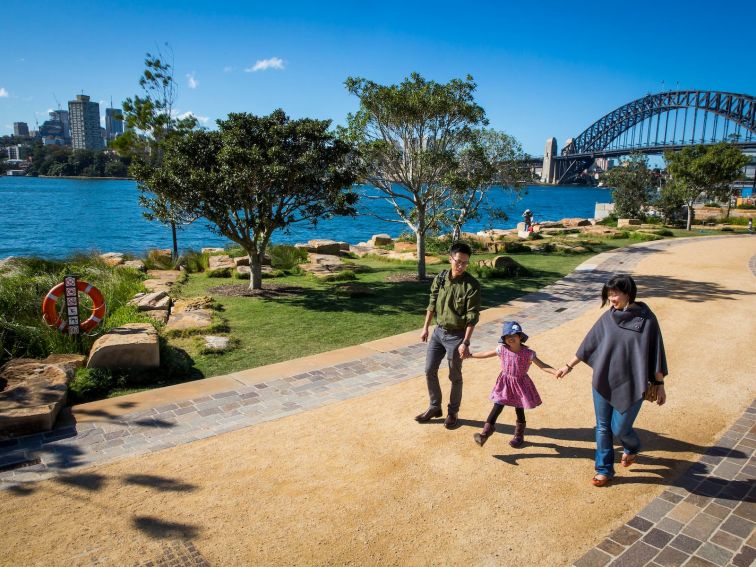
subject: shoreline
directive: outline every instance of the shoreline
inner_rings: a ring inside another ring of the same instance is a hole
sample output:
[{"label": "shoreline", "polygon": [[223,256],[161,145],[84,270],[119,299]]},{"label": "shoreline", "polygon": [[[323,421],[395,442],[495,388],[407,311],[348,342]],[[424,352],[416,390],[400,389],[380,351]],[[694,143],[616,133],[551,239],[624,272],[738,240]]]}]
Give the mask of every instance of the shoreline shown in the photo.
[{"label": "shoreline", "polygon": [[118,180],[122,180],[137,181],[131,177],[107,177],[85,176],[57,176],[39,175],[37,176],[22,176],[26,177],[44,179],[59,179],[82,180],[92,180],[103,181]]}]

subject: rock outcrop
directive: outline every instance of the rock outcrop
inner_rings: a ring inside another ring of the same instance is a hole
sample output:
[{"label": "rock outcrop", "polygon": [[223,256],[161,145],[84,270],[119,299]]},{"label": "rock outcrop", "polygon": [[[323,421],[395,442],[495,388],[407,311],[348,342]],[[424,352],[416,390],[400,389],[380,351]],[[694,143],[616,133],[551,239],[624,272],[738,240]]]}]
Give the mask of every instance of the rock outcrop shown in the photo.
[{"label": "rock outcrop", "polygon": [[87,364],[87,368],[151,367],[158,367],[160,363],[158,336],[153,325],[145,323],[129,323],[111,330],[96,340],[92,347]]},{"label": "rock outcrop", "polygon": [[43,360],[27,359],[13,359],[0,368],[0,438],[34,433],[51,429],[60,410],[66,402],[68,384],[74,376],[76,369],[83,365],[85,357],[80,355],[52,355]]}]

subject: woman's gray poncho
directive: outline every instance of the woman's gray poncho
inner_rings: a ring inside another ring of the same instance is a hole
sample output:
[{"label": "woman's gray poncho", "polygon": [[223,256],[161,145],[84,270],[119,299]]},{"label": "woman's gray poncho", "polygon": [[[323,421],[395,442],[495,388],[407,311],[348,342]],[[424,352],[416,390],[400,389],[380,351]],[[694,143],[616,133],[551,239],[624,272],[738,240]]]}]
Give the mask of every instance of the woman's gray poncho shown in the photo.
[{"label": "woman's gray poncho", "polygon": [[612,307],[602,315],[585,337],[576,354],[579,359],[589,365],[593,370],[593,388],[617,410],[623,412],[643,397],[648,381],[655,378],[656,373],[668,374],[665,352],[661,333],[656,317],[644,303],[637,302],[623,311]]}]

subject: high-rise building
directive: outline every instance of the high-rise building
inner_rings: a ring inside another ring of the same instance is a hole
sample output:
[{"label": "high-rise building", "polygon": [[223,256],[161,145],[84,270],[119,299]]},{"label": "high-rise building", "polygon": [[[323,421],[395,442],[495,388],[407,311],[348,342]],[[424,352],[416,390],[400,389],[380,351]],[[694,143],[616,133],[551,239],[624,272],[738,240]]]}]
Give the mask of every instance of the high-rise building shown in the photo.
[{"label": "high-rise building", "polygon": [[89,96],[83,95],[76,95],[76,99],[68,102],[71,135],[72,145],[74,149],[84,149],[95,150],[102,149],[103,143],[100,131],[100,121],[99,104],[95,102],[91,102]]},{"label": "high-rise building", "polygon": [[59,109],[50,112],[50,119],[59,121],[63,126],[63,135],[66,143],[70,143],[70,128],[69,111]]},{"label": "high-rise building", "polygon": [[106,108],[105,115],[105,121],[106,139],[109,141],[113,140],[124,132],[123,123],[123,111],[119,108]]},{"label": "high-rise building", "polygon": [[14,122],[13,124],[14,136],[21,137],[29,137],[29,131],[28,124],[24,122]]}]

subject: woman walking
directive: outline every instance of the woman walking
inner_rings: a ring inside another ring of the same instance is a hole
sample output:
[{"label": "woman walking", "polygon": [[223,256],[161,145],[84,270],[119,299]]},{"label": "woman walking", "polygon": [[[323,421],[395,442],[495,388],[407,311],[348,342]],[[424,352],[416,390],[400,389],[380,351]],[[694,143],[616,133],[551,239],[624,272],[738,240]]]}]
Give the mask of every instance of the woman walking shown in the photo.
[{"label": "woman walking", "polygon": [[581,360],[593,369],[593,397],[596,420],[596,434],[595,475],[592,480],[592,485],[600,487],[609,483],[615,474],[614,463],[613,436],[618,437],[623,447],[622,465],[627,468],[634,463],[640,448],[640,438],[632,427],[645,398],[663,405],[666,400],[663,378],[668,374],[666,357],[661,332],[656,317],[645,303],[636,302],[637,287],[631,276],[618,275],[611,278],[602,288],[602,307],[609,303],[611,308],[601,316],[585,337],[572,360],[557,372],[557,377],[565,377]]}]

